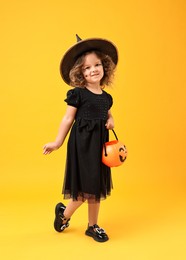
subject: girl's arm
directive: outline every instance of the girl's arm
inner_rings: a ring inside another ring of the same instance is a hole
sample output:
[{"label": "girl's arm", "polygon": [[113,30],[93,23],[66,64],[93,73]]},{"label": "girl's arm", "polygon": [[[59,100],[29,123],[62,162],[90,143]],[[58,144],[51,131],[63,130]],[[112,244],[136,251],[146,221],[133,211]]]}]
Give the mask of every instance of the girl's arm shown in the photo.
[{"label": "girl's arm", "polygon": [[77,108],[71,106],[67,106],[66,114],[64,116],[61,122],[59,129],[58,134],[55,141],[50,143],[45,144],[43,148],[43,154],[49,154],[53,151],[59,149],[62,145],[70,129],[75,118],[76,113],[77,109]]},{"label": "girl's arm", "polygon": [[114,127],[114,120],[111,113],[111,110],[109,110],[108,113],[108,118],[105,126],[106,126],[107,129],[113,129]]}]

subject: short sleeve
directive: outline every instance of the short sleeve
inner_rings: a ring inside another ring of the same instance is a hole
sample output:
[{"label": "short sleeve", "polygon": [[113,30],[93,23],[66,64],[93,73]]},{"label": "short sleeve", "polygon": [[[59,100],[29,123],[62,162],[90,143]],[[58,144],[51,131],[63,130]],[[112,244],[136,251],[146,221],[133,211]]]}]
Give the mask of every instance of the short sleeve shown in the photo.
[{"label": "short sleeve", "polygon": [[80,91],[79,93],[78,89],[74,88],[76,89],[72,89],[67,92],[67,97],[64,101],[69,105],[77,108],[78,106],[79,108],[80,102]]},{"label": "short sleeve", "polygon": [[107,93],[108,97],[109,106],[109,110],[112,106],[113,104],[113,99],[111,95]]}]

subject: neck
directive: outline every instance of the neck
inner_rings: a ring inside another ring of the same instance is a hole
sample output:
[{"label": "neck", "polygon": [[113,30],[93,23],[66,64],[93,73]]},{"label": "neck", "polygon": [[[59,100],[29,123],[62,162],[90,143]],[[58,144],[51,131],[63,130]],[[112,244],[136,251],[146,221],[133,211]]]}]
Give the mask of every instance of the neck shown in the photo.
[{"label": "neck", "polygon": [[86,88],[91,91],[95,93],[100,94],[102,93],[102,89],[100,85],[99,86],[91,85],[87,85]]},{"label": "neck", "polygon": [[88,89],[100,90],[101,88],[100,84],[99,83],[93,84],[88,83],[86,86]]}]

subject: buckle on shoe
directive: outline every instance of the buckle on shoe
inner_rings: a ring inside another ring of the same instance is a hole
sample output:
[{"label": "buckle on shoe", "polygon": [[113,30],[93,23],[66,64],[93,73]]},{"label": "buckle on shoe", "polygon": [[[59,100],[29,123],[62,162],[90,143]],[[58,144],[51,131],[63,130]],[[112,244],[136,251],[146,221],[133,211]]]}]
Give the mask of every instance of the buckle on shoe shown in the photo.
[{"label": "buckle on shoe", "polygon": [[66,224],[64,224],[60,227],[61,231],[62,231],[66,228]]},{"label": "buckle on shoe", "polygon": [[95,231],[100,235],[105,234],[105,230],[101,228],[95,228]]}]

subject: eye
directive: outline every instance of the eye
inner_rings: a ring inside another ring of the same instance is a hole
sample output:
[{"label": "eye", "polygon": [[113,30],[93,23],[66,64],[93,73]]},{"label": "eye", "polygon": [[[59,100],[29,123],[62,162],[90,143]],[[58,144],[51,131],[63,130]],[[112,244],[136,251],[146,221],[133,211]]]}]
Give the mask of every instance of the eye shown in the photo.
[{"label": "eye", "polygon": [[97,63],[96,66],[96,67],[101,66],[103,65],[101,63]]},{"label": "eye", "polygon": [[88,70],[91,68],[88,66],[82,69],[85,70],[83,71]]}]

